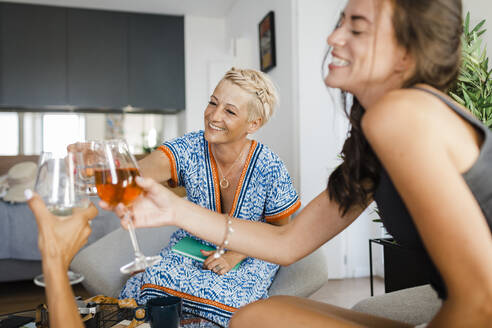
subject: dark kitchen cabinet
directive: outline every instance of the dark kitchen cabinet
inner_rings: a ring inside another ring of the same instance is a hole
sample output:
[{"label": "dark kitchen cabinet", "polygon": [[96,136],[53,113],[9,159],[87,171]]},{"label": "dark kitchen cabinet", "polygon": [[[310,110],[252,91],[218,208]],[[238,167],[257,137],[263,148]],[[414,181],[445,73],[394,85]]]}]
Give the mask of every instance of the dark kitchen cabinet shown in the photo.
[{"label": "dark kitchen cabinet", "polygon": [[129,103],[135,107],[154,109],[159,108],[165,108],[185,109],[184,36],[184,22],[183,17],[142,14],[134,14],[129,16]]},{"label": "dark kitchen cabinet", "polygon": [[119,13],[104,11],[73,9],[68,9],[68,98],[69,104],[80,107],[91,107],[120,108],[128,105],[128,70],[127,15],[123,13]]},{"label": "dark kitchen cabinet", "polygon": [[0,2],[0,107],[22,107],[35,110],[61,110],[64,104],[63,110],[84,109],[95,111],[100,109],[119,110],[127,105],[158,113],[174,113],[185,108],[184,27],[184,18],[179,16],[128,13]]},{"label": "dark kitchen cabinet", "polygon": [[66,76],[66,41],[67,37],[66,30],[66,9],[57,7],[21,5],[2,2],[0,12],[0,50],[1,54],[0,63],[2,104],[15,105],[22,104],[28,106],[45,106],[66,104],[67,99]]}]

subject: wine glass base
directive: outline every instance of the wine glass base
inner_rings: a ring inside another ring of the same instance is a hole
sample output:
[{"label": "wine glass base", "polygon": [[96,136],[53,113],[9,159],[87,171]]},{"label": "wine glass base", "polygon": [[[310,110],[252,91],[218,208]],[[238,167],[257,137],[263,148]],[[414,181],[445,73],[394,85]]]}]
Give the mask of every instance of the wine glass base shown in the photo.
[{"label": "wine glass base", "polygon": [[144,256],[140,258],[138,257],[133,261],[125,265],[120,268],[120,272],[123,274],[129,274],[145,270],[146,268],[154,265],[159,262],[162,258],[161,256],[148,256],[146,257]]},{"label": "wine glass base", "polygon": [[[75,273],[71,271],[67,271],[67,273],[70,285],[78,284],[84,280],[84,276],[83,275],[79,273]],[[44,276],[43,274],[40,274],[33,279],[34,284],[41,287],[45,287],[45,283]]]}]

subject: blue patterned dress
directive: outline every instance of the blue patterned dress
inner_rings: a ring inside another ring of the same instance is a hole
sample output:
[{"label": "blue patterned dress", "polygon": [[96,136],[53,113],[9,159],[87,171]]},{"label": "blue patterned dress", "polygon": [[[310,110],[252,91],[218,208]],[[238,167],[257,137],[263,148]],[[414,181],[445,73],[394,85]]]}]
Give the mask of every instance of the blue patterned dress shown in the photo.
[{"label": "blue patterned dress", "polygon": [[[226,326],[231,316],[236,309],[254,301],[267,297],[268,290],[278,269],[277,265],[253,258],[246,258],[235,271],[230,271],[223,275],[219,275],[212,271],[203,269],[201,262],[180,255],[170,251],[171,247],[184,237],[191,237],[199,240],[206,244],[212,245],[179,228],[171,237],[169,244],[161,250],[161,262],[130,278],[121,291],[120,298],[135,298],[139,304],[144,304],[151,298],[169,295],[180,296],[183,300],[184,309],[211,320],[221,325]],[[229,215],[241,219],[253,221],[270,222],[290,216],[300,207],[300,200],[285,166],[278,156],[265,146],[253,140],[237,187],[232,208]],[[217,212],[222,213],[217,167],[208,143],[205,139],[203,131],[191,133],[163,144],[159,149],[167,155],[171,163],[172,183],[186,187],[187,197],[191,202]]]}]

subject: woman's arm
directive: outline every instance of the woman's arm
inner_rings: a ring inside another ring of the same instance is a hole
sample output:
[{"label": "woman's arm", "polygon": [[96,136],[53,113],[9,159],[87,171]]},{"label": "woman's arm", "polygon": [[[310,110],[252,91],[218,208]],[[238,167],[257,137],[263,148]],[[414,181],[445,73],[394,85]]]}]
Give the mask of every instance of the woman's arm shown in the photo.
[{"label": "woman's arm", "polygon": [[[229,250],[224,253],[221,257],[217,258],[214,257],[215,251],[205,251],[201,250],[203,255],[208,256],[203,265],[204,268],[214,271],[218,274],[222,275],[233,269],[235,266],[248,256],[234,251]],[[279,219],[267,223],[277,226],[282,226],[290,223],[291,216]]]},{"label": "woman's arm", "polygon": [[268,223],[276,226],[280,226],[287,225],[291,220],[291,216],[289,216],[287,217],[271,221],[268,222]]},{"label": "woman's arm", "polygon": [[37,222],[38,228],[38,244],[42,257],[42,264],[46,285],[46,293],[49,311],[50,327],[83,327],[82,321],[78,312],[73,292],[69,284],[67,273],[70,263],[73,257],[86,242],[91,232],[89,221],[97,215],[97,209],[92,205],[87,209],[75,211],[73,215],[61,218],[50,213],[39,196],[35,194],[34,196],[30,190],[25,192],[29,207],[33,212]]},{"label": "woman's arm", "polygon": [[170,161],[168,157],[160,150],[156,150],[150,154],[139,161],[138,163],[142,176],[146,177],[151,178],[160,183],[167,181],[171,178],[171,172]]},{"label": "woman's arm", "polygon": [[[169,158],[160,150],[156,150],[139,161],[138,164],[142,176],[151,178],[161,183],[171,179],[171,166]],[[80,153],[84,156],[82,159],[85,163],[79,163],[87,165],[92,164],[96,160],[97,156],[93,149],[91,149],[91,142],[76,142],[78,143],[71,144],[67,146],[67,152]],[[82,160],[78,158],[77,157],[76,160]]]},{"label": "woman's arm", "polygon": [[[456,164],[456,155],[447,141],[449,136],[456,138],[468,138],[466,134],[456,136],[456,129],[449,129],[445,117],[455,114],[449,112],[449,108],[440,108],[440,103],[436,103],[415,91],[398,91],[388,96],[373,108],[368,110],[363,120],[363,129],[370,143],[386,169],[409,211],[426,248],[441,274],[446,284],[449,298],[445,301],[442,308],[429,327],[484,327],[492,323],[492,242],[491,233],[481,209],[464,180]],[[474,163],[475,157],[469,160]]]},{"label": "woman's arm", "polygon": [[[258,222],[253,222],[237,219],[232,219],[234,232],[229,235],[229,249],[246,255],[282,265],[288,265],[304,257],[318,248],[345,228],[359,216],[364,208],[353,208],[345,216],[341,218],[337,203],[329,199],[327,192],[323,191],[311,202],[301,212],[295,219],[286,225],[280,227]],[[148,227],[166,225],[173,225],[178,226],[201,238],[217,245],[221,245],[225,236],[226,217],[196,205],[175,195],[150,179],[137,179],[138,183],[145,191],[145,197],[140,197],[133,205],[135,227]],[[120,204],[116,209],[116,214],[123,216],[123,209]]]},{"label": "woman's arm", "polygon": [[43,258],[42,265],[43,272],[46,285],[46,296],[48,305],[50,326],[55,328],[60,327],[84,327],[76,304],[74,294],[68,280],[67,269],[59,259],[53,258]]}]

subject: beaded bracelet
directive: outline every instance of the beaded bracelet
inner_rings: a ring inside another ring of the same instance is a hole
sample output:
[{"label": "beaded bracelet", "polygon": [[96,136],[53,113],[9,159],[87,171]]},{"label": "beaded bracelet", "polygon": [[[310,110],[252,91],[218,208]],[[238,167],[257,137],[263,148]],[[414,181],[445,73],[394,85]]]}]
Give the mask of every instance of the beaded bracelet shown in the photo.
[{"label": "beaded bracelet", "polygon": [[225,252],[225,248],[229,243],[229,237],[234,231],[234,230],[231,225],[232,225],[232,219],[228,216],[226,216],[226,222],[224,238],[222,244],[218,246],[214,254],[214,258],[217,259],[221,257]]}]

